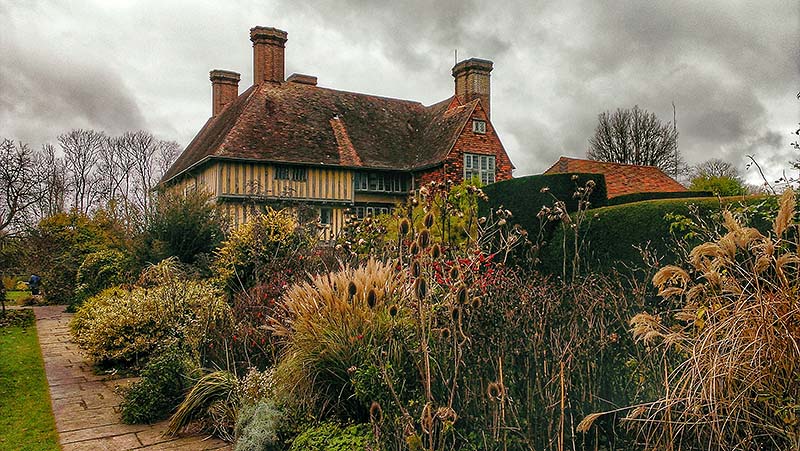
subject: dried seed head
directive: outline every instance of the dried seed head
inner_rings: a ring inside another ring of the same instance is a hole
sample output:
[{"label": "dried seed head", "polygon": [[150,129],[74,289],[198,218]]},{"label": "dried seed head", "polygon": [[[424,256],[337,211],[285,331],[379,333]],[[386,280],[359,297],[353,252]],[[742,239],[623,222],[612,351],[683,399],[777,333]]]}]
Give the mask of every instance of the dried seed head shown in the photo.
[{"label": "dried seed head", "polygon": [[418,299],[424,299],[427,295],[427,285],[425,279],[420,277],[416,279],[415,284],[415,293]]},{"label": "dried seed head", "polygon": [[357,293],[357,289],[356,284],[352,281],[350,281],[348,285],[348,294],[350,298],[354,297]]},{"label": "dried seed head", "polygon": [[381,406],[378,402],[374,401],[371,405],[369,411],[370,421],[374,423],[380,423],[382,420],[382,416],[383,414]]},{"label": "dried seed head", "polygon": [[411,245],[409,249],[409,251],[412,255],[416,255],[418,254],[420,249],[418,243],[417,245],[417,241],[414,241]]},{"label": "dried seed head", "polygon": [[457,323],[459,322],[460,318],[461,311],[459,307],[456,306],[451,309],[451,317],[454,322]]},{"label": "dried seed head", "polygon": [[420,277],[421,273],[421,266],[419,262],[415,260],[414,260],[411,265],[411,275],[415,278],[416,278]]},{"label": "dried seed head", "polygon": [[374,288],[370,289],[367,295],[367,304],[371,309],[375,308],[375,307],[377,303],[377,294],[376,290]]},{"label": "dried seed head", "polygon": [[441,248],[438,243],[436,245],[435,243],[431,250],[431,255],[433,259],[438,259],[441,255]]},{"label": "dried seed head", "polygon": [[497,400],[501,397],[502,393],[502,388],[501,384],[495,382],[491,382],[487,388],[487,396],[492,400]]},{"label": "dried seed head", "polygon": [[399,313],[399,309],[397,305],[391,305],[389,308],[389,314],[391,317],[395,317]]},{"label": "dried seed head", "polygon": [[410,232],[411,228],[410,226],[410,222],[407,218],[403,218],[400,222],[399,227],[399,231],[401,236],[405,236],[406,235]]},{"label": "dried seed head", "polygon": [[471,305],[473,309],[478,309],[481,307],[482,303],[482,299],[479,297],[474,297],[472,300]]},{"label": "dried seed head", "polygon": [[461,285],[458,290],[456,294],[456,298],[458,305],[462,305],[466,303],[468,298],[468,292],[466,286],[462,285]]},{"label": "dried seed head", "polygon": [[432,212],[429,212],[425,217],[423,221],[423,225],[427,228],[431,228],[433,226],[434,222],[434,216]]},{"label": "dried seed head", "polygon": [[418,237],[417,241],[421,249],[425,249],[429,246],[430,242],[430,233],[428,229],[423,229],[420,233]]},{"label": "dried seed head", "polygon": [[445,340],[448,340],[450,337],[450,329],[448,328],[442,328],[440,332],[441,334],[441,338]]},{"label": "dried seed head", "polygon": [[450,278],[451,280],[455,280],[459,278],[460,272],[458,268],[458,267],[453,266],[450,270]]}]

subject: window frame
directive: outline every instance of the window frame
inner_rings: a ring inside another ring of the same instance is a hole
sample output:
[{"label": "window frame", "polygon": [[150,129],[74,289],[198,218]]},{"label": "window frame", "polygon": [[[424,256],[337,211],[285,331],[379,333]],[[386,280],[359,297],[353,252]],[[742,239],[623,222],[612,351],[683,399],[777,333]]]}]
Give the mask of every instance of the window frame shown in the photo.
[{"label": "window frame", "polygon": [[465,153],[463,160],[463,176],[465,181],[469,181],[477,177],[482,185],[486,185],[497,182],[497,168],[495,155]]},{"label": "window frame", "polygon": [[486,121],[478,119],[473,119],[472,122],[472,129],[473,133],[480,134],[486,134],[487,132],[487,126]]}]

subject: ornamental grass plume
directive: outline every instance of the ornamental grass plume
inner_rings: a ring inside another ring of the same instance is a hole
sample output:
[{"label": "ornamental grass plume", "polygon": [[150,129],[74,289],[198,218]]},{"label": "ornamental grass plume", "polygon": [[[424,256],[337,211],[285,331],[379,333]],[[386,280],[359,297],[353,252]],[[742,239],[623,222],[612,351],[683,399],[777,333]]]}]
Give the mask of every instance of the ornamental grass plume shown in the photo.
[{"label": "ornamental grass plume", "polygon": [[[349,370],[370,361],[369,350],[373,344],[387,344],[394,329],[403,323],[402,310],[398,308],[407,294],[401,274],[397,273],[392,264],[369,259],[365,265],[319,276],[290,287],[268,322],[268,327],[278,338],[282,351],[275,373],[276,390],[285,394],[320,414],[340,414],[344,417],[365,408],[355,398]],[[400,361],[400,347],[385,346],[390,361]]]},{"label": "ornamental grass plume", "polygon": [[[722,217],[727,233],[693,248],[686,269],[670,266],[662,268],[652,279],[662,296],[675,300],[681,306],[672,316],[672,323],[666,324],[658,316],[644,313],[635,316],[631,321],[633,335],[638,340],[664,348],[667,355],[680,357],[680,363],[669,371],[665,360],[664,394],[655,401],[631,408],[625,421],[639,428],[647,449],[711,449],[738,450],[761,449],[800,450],[800,266],[798,226],[794,221],[795,193],[788,189],[781,197],[772,232],[768,237],[751,228],[744,227],[727,211]],[[586,416],[580,430],[586,431],[599,414]]]}]

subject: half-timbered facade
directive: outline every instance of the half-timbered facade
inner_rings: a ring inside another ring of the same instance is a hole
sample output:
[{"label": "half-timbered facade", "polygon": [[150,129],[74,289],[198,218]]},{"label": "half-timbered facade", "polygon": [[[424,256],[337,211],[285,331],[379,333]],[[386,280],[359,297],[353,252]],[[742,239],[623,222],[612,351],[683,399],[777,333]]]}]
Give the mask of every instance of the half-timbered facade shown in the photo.
[{"label": "half-timbered facade", "polygon": [[456,182],[471,178],[485,184],[510,178],[513,166],[489,119],[491,61],[475,59],[463,61],[454,67],[455,95],[433,105],[425,106],[417,102],[335,90],[318,86],[316,77],[298,74],[284,78],[284,50],[287,33],[273,28],[256,27],[249,31],[254,50],[254,84],[242,93],[238,92],[239,73],[214,69],[210,74],[212,85],[212,116],[164,176],[161,183],[173,190],[203,189],[210,192],[228,213],[234,225],[246,221],[260,205],[301,206],[312,210],[325,228],[325,238],[331,238],[341,229],[346,213],[361,217],[385,213],[408,197],[409,193],[427,181],[449,179]]}]

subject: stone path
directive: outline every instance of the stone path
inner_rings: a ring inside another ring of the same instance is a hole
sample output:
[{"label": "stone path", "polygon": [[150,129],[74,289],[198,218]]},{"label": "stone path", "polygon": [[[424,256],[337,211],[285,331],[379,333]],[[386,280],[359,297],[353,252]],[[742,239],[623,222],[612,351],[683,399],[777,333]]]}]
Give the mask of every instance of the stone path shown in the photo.
[{"label": "stone path", "polygon": [[64,306],[35,307],[36,322],[51,398],[53,412],[63,451],[128,450],[231,450],[230,445],[222,441],[198,436],[185,436],[177,438],[166,438],[161,435],[166,429],[166,422],[150,425],[127,425],[121,423],[118,407],[121,399],[114,391],[115,387],[131,381],[95,375],[77,347],[71,340],[68,325],[71,315],[63,312]]}]

